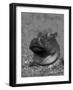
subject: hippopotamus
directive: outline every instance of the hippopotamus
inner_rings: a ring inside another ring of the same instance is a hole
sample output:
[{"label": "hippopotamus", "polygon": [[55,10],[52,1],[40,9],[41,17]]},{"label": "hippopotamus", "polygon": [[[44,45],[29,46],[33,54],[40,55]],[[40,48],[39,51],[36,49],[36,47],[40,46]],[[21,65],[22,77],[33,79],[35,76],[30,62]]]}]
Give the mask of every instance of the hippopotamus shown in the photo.
[{"label": "hippopotamus", "polygon": [[56,38],[58,34],[57,32],[48,33],[46,32],[39,32],[36,37],[31,40],[29,47],[29,49],[33,52],[35,60],[34,58],[33,62],[29,65],[31,66],[34,66],[35,64],[43,66],[47,65],[51,65],[52,64],[58,60],[60,56],[60,47]]}]

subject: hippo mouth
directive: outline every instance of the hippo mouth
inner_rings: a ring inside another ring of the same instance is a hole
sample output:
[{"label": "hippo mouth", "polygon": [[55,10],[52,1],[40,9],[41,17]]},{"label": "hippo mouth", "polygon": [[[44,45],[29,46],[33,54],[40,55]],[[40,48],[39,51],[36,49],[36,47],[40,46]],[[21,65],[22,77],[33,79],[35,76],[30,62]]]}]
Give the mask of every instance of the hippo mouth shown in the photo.
[{"label": "hippo mouth", "polygon": [[39,56],[41,57],[45,57],[49,55],[50,53],[44,48],[40,46],[36,45],[29,48],[33,51],[31,52],[33,52]]},{"label": "hippo mouth", "polygon": [[41,52],[45,50],[44,48],[36,45],[37,46],[33,46],[29,48],[34,52]]}]

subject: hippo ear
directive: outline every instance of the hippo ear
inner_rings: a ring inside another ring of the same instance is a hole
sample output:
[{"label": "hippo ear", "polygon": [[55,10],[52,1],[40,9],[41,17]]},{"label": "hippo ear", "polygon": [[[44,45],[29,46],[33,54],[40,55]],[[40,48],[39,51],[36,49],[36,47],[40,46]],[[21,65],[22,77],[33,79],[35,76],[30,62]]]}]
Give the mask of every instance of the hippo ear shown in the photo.
[{"label": "hippo ear", "polygon": [[42,32],[39,32],[37,36],[40,37],[42,34]]},{"label": "hippo ear", "polygon": [[56,38],[58,34],[59,33],[55,32],[53,33],[49,33],[47,34],[48,38]]},{"label": "hippo ear", "polygon": [[53,37],[56,38],[58,34],[59,33],[56,32],[52,33]]},{"label": "hippo ear", "polygon": [[54,38],[56,38],[58,35],[58,33],[56,32],[52,33],[51,32],[51,37]]}]

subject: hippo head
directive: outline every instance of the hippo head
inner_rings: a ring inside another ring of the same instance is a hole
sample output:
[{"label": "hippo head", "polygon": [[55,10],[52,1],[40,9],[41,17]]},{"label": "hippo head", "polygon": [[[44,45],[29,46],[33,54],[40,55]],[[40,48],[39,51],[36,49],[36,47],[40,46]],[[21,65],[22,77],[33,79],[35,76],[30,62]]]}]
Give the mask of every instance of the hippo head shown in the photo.
[{"label": "hippo head", "polygon": [[50,46],[51,48],[50,42],[54,41],[55,39],[56,41],[57,32],[51,33],[39,32],[36,38],[33,38],[30,43],[29,48],[34,54],[36,54],[41,57],[48,57],[46,56],[50,55],[50,50],[51,50]]}]

